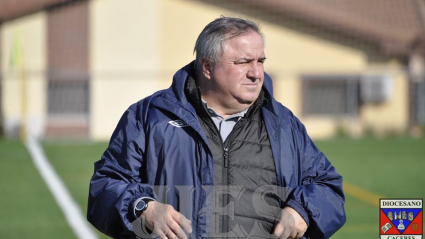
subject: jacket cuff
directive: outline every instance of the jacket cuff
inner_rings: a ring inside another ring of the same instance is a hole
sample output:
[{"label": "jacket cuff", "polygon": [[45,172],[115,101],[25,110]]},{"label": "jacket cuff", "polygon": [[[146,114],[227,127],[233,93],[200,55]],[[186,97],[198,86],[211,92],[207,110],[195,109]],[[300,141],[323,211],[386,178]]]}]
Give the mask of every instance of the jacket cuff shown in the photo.
[{"label": "jacket cuff", "polygon": [[288,206],[292,208],[296,211],[297,211],[299,215],[303,218],[307,225],[308,227],[309,225],[309,219],[308,214],[303,207],[299,203],[292,199],[290,199],[290,200],[286,202],[285,206]]}]

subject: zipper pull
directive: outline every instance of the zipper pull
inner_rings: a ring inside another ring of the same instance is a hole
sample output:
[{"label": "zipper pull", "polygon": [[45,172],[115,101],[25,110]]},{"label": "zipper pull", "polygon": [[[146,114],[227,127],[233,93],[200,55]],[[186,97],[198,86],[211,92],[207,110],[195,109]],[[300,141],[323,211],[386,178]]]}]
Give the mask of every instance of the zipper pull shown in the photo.
[{"label": "zipper pull", "polygon": [[224,148],[224,167],[227,168],[228,168],[228,148]]}]

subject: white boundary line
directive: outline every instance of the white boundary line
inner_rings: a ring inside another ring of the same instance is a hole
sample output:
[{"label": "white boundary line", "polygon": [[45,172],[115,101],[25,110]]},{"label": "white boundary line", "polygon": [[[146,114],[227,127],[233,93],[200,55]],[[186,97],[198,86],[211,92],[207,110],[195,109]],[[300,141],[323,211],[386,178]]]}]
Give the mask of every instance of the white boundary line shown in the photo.
[{"label": "white boundary line", "polygon": [[78,238],[83,239],[98,239],[97,235],[94,232],[88,225],[79,207],[70,194],[65,185],[60,178],[52,166],[49,162],[43,150],[38,141],[34,138],[28,137],[26,144],[26,146],[30,153],[34,163],[40,174],[50,190],[54,197],[57,203],[62,210],[68,223],[71,227]]}]

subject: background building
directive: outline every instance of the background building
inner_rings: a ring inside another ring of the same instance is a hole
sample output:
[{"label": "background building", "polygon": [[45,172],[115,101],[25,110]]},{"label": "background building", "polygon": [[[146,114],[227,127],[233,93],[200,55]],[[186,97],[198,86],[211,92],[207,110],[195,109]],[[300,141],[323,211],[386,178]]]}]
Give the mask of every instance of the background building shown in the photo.
[{"label": "background building", "polygon": [[[60,190],[51,190],[47,185],[62,181],[80,210],[80,219],[85,221],[89,181],[93,173],[93,163],[98,160],[107,146],[107,142],[120,117],[129,105],[156,91],[170,86],[173,73],[194,59],[193,48],[197,37],[205,25],[221,15],[245,17],[259,23],[266,38],[266,70],[273,78],[275,97],[294,112],[305,124],[316,145],[329,159],[343,177],[348,221],[332,238],[337,239],[375,238],[380,230],[379,203],[381,198],[425,198],[424,175],[425,137],[410,137],[406,133],[415,136],[425,133],[424,32],[424,0],[158,0],[0,0],[0,205],[0,238],[87,238],[86,234],[79,237],[73,220],[68,220],[66,211],[72,204],[59,203],[54,197]],[[46,172],[38,166],[33,144],[38,144],[39,152],[45,152],[47,162],[58,175],[55,179],[42,177]],[[40,141],[17,141],[16,136],[26,137],[26,132],[40,137]],[[380,136],[402,135],[402,137],[360,137],[370,133]],[[354,138],[334,137],[343,134]],[[390,175],[400,175],[395,181]],[[108,238],[98,233],[98,238]]]},{"label": "background building", "polygon": [[34,0],[16,1],[0,0],[0,100],[2,124],[6,135],[16,135],[24,129],[33,134],[44,137],[84,137],[96,140],[108,140],[121,115],[129,105],[156,91],[170,86],[173,73],[194,59],[193,48],[198,35],[206,24],[221,15],[238,16],[257,21],[265,35],[267,62],[265,68],[274,80],[274,93],[276,98],[295,113],[305,124],[311,136],[315,138],[331,137],[343,133],[358,137],[369,131],[379,135],[403,134],[409,130],[413,133],[425,125],[425,92],[424,73],[425,33],[425,3],[420,0],[319,0],[266,0],[262,1],[246,0],[227,1],[223,0],[102,0],[80,1],[58,0]]}]

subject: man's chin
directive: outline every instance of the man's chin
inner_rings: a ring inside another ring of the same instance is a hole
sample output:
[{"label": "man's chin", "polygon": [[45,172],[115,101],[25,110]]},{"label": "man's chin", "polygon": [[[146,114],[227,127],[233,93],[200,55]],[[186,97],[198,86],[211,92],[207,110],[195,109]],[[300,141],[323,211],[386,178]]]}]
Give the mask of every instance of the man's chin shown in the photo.
[{"label": "man's chin", "polygon": [[258,97],[258,94],[257,96],[247,97],[237,99],[240,104],[250,105],[253,104]]}]

